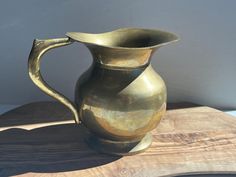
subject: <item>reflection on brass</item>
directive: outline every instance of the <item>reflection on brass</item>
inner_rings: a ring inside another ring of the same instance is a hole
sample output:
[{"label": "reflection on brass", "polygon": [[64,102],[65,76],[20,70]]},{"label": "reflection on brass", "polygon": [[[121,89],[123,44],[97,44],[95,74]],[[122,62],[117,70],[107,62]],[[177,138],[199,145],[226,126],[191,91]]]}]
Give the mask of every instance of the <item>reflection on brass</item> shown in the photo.
[{"label": "reflection on brass", "polygon": [[[78,125],[81,121],[87,128],[91,132],[87,140],[90,145],[98,151],[105,153],[120,155],[129,155],[141,152],[148,148],[152,141],[150,133],[159,123],[166,109],[166,88],[164,82],[160,76],[155,72],[150,63],[151,56],[158,48],[165,45],[178,40],[174,34],[163,31],[157,30],[130,28],[124,28],[109,32],[97,34],[93,34],[74,32],[68,32],[66,38],[39,40],[35,39],[29,58],[29,74],[32,80],[42,91],[56,99],[65,105],[73,112],[75,121]],[[60,93],[50,87],[43,79],[40,73],[40,62],[42,55],[50,49],[70,44],[75,41],[83,43],[88,47],[93,57],[93,62],[90,67],[79,79],[76,86],[75,95],[75,104]]]}]

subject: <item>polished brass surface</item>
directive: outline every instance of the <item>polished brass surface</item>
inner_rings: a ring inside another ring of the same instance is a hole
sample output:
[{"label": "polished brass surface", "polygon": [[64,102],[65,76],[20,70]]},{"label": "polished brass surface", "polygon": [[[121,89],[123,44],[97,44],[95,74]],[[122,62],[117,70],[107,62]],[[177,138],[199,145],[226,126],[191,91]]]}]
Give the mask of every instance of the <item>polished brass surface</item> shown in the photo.
[{"label": "polished brass surface", "polygon": [[[121,155],[129,155],[143,151],[151,145],[151,137],[148,133],[158,125],[166,109],[166,88],[163,80],[153,69],[150,63],[151,56],[159,47],[178,40],[174,34],[158,30],[130,28],[123,28],[111,32],[96,34],[92,34],[73,32],[67,33],[68,38],[57,39],[39,40],[34,41],[33,47],[29,59],[29,70],[30,76],[34,83],[47,94],[55,98],[68,107],[74,114],[76,123],[82,122],[88,129],[92,133],[88,140],[89,144],[100,152]],[[89,69],[80,77],[77,83],[75,93],[75,105],[64,96],[51,88],[44,82],[40,74],[40,67],[39,63],[42,55],[49,49],[65,45],[71,44],[73,41],[77,41],[85,44],[91,52],[93,57],[93,62]]]}]

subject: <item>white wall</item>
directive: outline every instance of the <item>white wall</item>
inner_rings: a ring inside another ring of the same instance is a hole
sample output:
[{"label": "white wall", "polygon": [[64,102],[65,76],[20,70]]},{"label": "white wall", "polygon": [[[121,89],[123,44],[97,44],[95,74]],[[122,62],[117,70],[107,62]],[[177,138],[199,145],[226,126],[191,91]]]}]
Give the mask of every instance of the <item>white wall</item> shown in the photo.
[{"label": "white wall", "polygon": [[[55,0],[51,1],[47,0],[23,0],[19,1],[7,0],[1,0],[0,7],[0,103],[11,104],[23,104],[29,102],[43,100],[50,100],[50,98],[36,88],[30,80],[27,73],[27,59],[34,38],[48,38],[63,37],[67,31],[76,31],[96,33],[108,31],[121,27],[131,27],[158,28],[173,32],[180,36],[180,42],[172,45],[161,48],[155,55],[152,62],[154,67],[165,80],[168,88],[168,97],[169,101],[190,101],[211,106],[236,108],[236,84],[235,80],[236,74],[236,1],[232,0],[124,0]],[[71,98],[73,97],[75,83],[80,74],[86,70],[91,62],[91,57],[88,50],[82,44],[73,44],[73,45],[51,51],[44,58],[42,64],[42,71],[47,81],[53,86]]]}]

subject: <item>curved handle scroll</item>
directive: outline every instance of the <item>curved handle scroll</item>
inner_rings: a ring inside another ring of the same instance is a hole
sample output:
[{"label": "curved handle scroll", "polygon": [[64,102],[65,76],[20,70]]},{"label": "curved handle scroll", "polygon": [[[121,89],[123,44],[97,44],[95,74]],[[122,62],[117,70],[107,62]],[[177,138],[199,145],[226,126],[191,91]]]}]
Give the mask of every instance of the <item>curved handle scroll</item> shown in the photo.
[{"label": "curved handle scroll", "polygon": [[69,38],[59,38],[55,39],[51,39],[41,40],[35,39],[33,43],[33,46],[29,56],[28,62],[28,66],[29,74],[30,77],[34,83],[36,85],[44,92],[50,96],[56,99],[70,109],[74,115],[74,118],[76,123],[80,123],[79,117],[76,108],[72,102],[62,94],[58,92],[49,86],[43,79],[40,72],[40,62],[42,55],[48,51],[48,50],[62,46],[68,45],[72,43],[73,41]]}]

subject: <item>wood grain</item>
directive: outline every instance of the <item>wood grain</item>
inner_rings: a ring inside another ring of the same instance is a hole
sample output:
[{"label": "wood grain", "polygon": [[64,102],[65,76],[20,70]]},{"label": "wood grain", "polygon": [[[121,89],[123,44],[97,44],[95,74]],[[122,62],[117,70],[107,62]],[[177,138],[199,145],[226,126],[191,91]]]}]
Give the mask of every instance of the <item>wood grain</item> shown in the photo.
[{"label": "wood grain", "polygon": [[[37,107],[37,115],[29,104],[28,106],[6,113],[0,117],[0,122],[4,122],[0,132],[0,176],[11,176],[15,175],[19,176],[40,177],[44,176],[57,177],[63,176],[96,177],[101,177],[105,176],[112,177],[154,177],[171,176],[191,174],[236,174],[236,119],[220,111],[207,107],[200,107],[169,110],[160,124],[153,132],[154,141],[150,149],[144,153],[132,156],[122,157],[116,157],[99,154],[91,150],[84,142],[86,131],[84,127],[73,124],[68,118],[69,113],[64,109],[59,109],[55,112],[55,104],[53,103],[46,106],[42,103],[33,103],[32,107]],[[36,117],[46,117],[47,113],[51,123],[37,120],[35,122]]]}]

